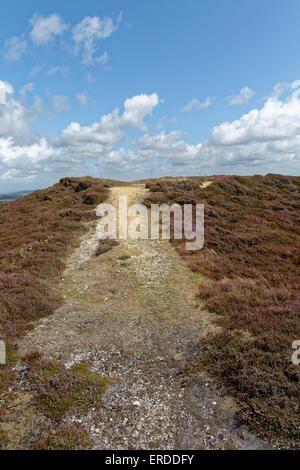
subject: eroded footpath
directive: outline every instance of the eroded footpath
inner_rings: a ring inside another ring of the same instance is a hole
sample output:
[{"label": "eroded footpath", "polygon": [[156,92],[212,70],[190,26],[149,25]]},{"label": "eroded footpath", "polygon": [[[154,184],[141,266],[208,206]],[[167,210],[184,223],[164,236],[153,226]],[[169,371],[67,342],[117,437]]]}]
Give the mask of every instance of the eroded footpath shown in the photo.
[{"label": "eroded footpath", "polygon": [[[196,300],[196,293],[201,279],[190,272],[168,241],[124,240],[110,251],[98,257],[94,256],[98,242],[95,231],[96,224],[92,223],[89,232],[83,237],[80,245],[68,260],[67,267],[58,289],[64,298],[64,303],[53,316],[40,320],[35,327],[20,343],[20,354],[40,351],[46,359],[54,359],[69,368],[76,363],[88,362],[90,371],[110,379],[102,399],[102,407],[79,413],[66,415],[65,421],[84,424],[92,438],[94,449],[263,449],[265,445],[236,420],[237,409],[232,400],[218,392],[213,382],[206,375],[193,377],[186,381],[181,380],[180,370],[195,353],[195,344],[213,328],[213,315],[204,310]],[[23,448],[28,432],[37,437],[43,426],[43,417],[27,412],[10,413],[9,429],[14,435],[12,447]],[[110,201],[117,206],[119,195],[127,195],[129,203],[142,201],[146,189],[141,185],[111,188]],[[16,410],[26,408],[30,401],[20,383],[13,404]]]}]

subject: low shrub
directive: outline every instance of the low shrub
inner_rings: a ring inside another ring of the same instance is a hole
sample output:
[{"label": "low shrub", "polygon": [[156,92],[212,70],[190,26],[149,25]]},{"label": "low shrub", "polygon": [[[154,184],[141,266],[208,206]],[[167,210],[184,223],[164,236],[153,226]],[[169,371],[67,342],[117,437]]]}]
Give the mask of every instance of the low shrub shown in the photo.
[{"label": "low shrub", "polygon": [[211,178],[214,183],[205,188],[188,188],[188,182],[166,182],[162,184],[160,193],[147,194],[147,204],[163,202],[176,203],[203,203],[205,208],[205,238],[204,249],[197,251],[185,251],[185,240],[173,240],[174,246],[192,270],[206,275],[211,280],[199,287],[199,297],[208,309],[218,315],[217,324],[222,327],[222,332],[203,339],[198,347],[199,357],[187,366],[186,373],[195,373],[204,366],[242,405],[241,417],[254,431],[263,436],[274,439],[284,447],[299,448],[300,430],[299,385],[299,367],[291,362],[293,340],[300,339],[300,303],[299,290],[300,282],[299,263],[300,233],[300,177],[270,175],[263,176],[257,175],[252,177],[220,176]]},{"label": "low shrub", "polygon": [[[0,365],[0,390],[4,390],[11,385],[14,379],[12,367],[18,359],[17,348],[17,339],[34,326],[32,322],[53,313],[61,301],[55,292],[55,285],[59,280],[64,268],[64,260],[72,248],[78,243],[79,237],[85,230],[84,222],[96,218],[95,211],[92,211],[98,201],[104,200],[108,194],[108,190],[104,187],[104,183],[115,184],[115,181],[86,178],[62,178],[59,183],[49,188],[32,193],[23,198],[0,207],[0,339],[5,341],[7,354],[7,365]],[[85,199],[87,190],[97,194],[97,202],[90,201],[87,206]]]},{"label": "low shrub", "polygon": [[106,196],[100,193],[90,190],[89,192],[89,190],[84,194],[83,199],[83,203],[89,205],[93,205],[103,203],[106,198]]},{"label": "low shrub", "polygon": [[37,450],[41,451],[46,450],[84,450],[92,448],[92,442],[86,430],[82,425],[77,424],[75,425],[63,425],[52,431],[44,432],[40,438],[33,447],[33,450]]},{"label": "low shrub", "polygon": [[88,364],[78,364],[69,369],[63,365],[53,361],[47,361],[39,357],[33,358],[31,354],[29,358],[28,365],[27,377],[31,385],[35,404],[38,410],[45,415],[53,420],[60,422],[67,412],[71,411],[87,411],[92,408],[100,406],[101,402],[101,398],[106,386],[107,379],[95,374],[88,373]]}]

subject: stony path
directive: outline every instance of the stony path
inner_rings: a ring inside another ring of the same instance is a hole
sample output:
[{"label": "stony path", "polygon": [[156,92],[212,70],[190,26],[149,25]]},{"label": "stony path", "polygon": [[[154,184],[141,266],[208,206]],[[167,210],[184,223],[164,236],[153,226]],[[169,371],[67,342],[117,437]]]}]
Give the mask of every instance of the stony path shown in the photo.
[{"label": "stony path", "polygon": [[[238,427],[235,421],[236,408],[232,400],[217,392],[212,381],[204,376],[195,377],[183,385],[178,374],[185,361],[193,355],[195,343],[212,328],[213,316],[196,304],[195,295],[201,280],[190,272],[167,241],[125,240],[108,252],[98,257],[93,256],[98,243],[95,231],[95,224],[91,224],[91,231],[83,237],[80,247],[71,256],[59,288],[64,297],[64,304],[53,316],[39,321],[35,329],[26,336],[20,345],[20,352],[24,354],[38,349],[49,359],[54,359],[63,363],[68,367],[78,362],[89,361],[91,371],[109,377],[110,382],[103,398],[103,407],[99,410],[92,410],[86,415],[68,416],[69,421],[85,423],[92,437],[95,449],[241,449],[262,448],[263,444],[245,429]],[[117,206],[119,195],[127,195],[129,204],[142,199],[145,189],[142,185],[112,188],[110,200]]]}]

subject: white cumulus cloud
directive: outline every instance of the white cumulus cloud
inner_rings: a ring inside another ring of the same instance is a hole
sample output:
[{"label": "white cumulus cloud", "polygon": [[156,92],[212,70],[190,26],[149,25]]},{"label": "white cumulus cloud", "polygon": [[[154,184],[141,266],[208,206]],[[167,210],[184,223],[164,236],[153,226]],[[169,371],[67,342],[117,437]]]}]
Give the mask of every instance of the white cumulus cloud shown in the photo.
[{"label": "white cumulus cloud", "polygon": [[17,138],[22,137],[29,132],[32,121],[31,112],[22,105],[14,96],[14,90],[11,84],[7,83],[9,82],[0,81],[0,87],[5,97],[4,103],[0,105],[0,137],[10,137],[12,136]]},{"label": "white cumulus cloud", "polygon": [[[253,142],[261,142],[278,141],[295,138],[300,133],[300,116],[299,87],[287,97],[285,101],[281,101],[274,95],[267,99],[263,106],[260,110],[254,109],[237,120],[230,123],[225,122],[218,126],[214,127],[212,132],[213,140],[216,144],[226,145],[247,144]],[[293,90],[292,85],[289,89]]]},{"label": "white cumulus cloud", "polygon": [[124,104],[124,113],[121,119],[124,124],[130,126],[138,128],[145,130],[144,119],[146,115],[151,114],[153,108],[157,106],[159,102],[158,94],[154,93],[150,95],[144,94],[138,95],[126,100]]},{"label": "white cumulus cloud", "polygon": [[[111,112],[102,116],[97,122],[84,126],[77,122],[72,122],[55,138],[29,138],[31,125],[37,112],[37,107],[27,108],[15,98],[12,86],[5,82],[0,82],[6,91],[6,105],[0,105],[0,179],[18,179],[35,178],[42,173],[63,176],[72,170],[73,174],[86,174],[85,169],[91,167],[101,172],[106,168],[110,174],[117,171],[131,177],[163,172],[171,174],[255,173],[278,172],[294,174],[299,173],[300,167],[300,81],[295,81],[285,86],[284,93],[273,93],[265,100],[260,109],[254,109],[233,122],[225,122],[213,128],[211,138],[194,144],[187,143],[181,130],[174,130],[168,133],[163,130],[153,135],[146,126],[146,118],[160,102],[157,93],[133,96],[124,101],[123,112],[116,108]],[[135,142],[127,143],[132,130],[145,131]],[[69,104],[63,96],[56,100],[56,109],[66,109]]]}]

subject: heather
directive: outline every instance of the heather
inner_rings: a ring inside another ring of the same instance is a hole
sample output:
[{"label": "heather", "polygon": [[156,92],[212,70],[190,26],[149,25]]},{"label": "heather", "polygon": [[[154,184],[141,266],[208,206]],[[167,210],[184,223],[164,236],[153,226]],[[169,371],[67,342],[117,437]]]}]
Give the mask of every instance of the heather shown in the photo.
[{"label": "heather", "polygon": [[85,428],[77,423],[76,425],[63,425],[56,429],[56,430],[44,432],[41,437],[35,445],[33,450],[49,450],[84,450],[92,447],[92,442]]},{"label": "heather", "polygon": [[299,391],[300,374],[299,367],[291,362],[293,340],[300,339],[300,302],[299,293],[300,279],[299,268],[300,178],[269,174],[265,176],[242,177],[234,176],[211,177],[212,184],[204,188],[200,177],[176,181],[161,179],[148,182],[150,193],[147,199],[148,206],[152,202],[187,203],[203,203],[205,207],[205,242],[203,250],[192,252],[186,251],[183,241],[173,240],[174,246],[192,270],[206,275],[208,280],[199,286],[199,298],[206,308],[218,316],[217,323],[222,329],[199,343],[197,359],[187,366],[188,373],[196,373],[204,367],[238,400],[242,408],[240,416],[256,433],[274,440],[281,446],[298,448],[300,432]]},{"label": "heather", "polygon": [[60,182],[49,188],[37,191],[0,208],[0,339],[5,341],[7,349],[7,366],[0,366],[0,390],[4,389],[12,382],[13,378],[11,367],[18,360],[17,349],[17,339],[23,335],[27,330],[33,328],[32,322],[53,313],[61,301],[55,291],[55,287],[63,271],[65,258],[78,242],[80,235],[85,231],[86,223],[96,217],[93,209],[107,198],[109,186],[115,183],[110,180],[86,178],[63,178]]},{"label": "heather", "polygon": [[61,422],[68,412],[86,412],[101,405],[101,398],[106,386],[107,379],[95,374],[90,374],[88,370],[88,364],[78,364],[68,369],[63,365],[53,361],[47,361],[41,357],[33,354],[26,358],[28,365],[26,376],[30,384],[34,402],[38,410],[46,416],[57,423]]}]

